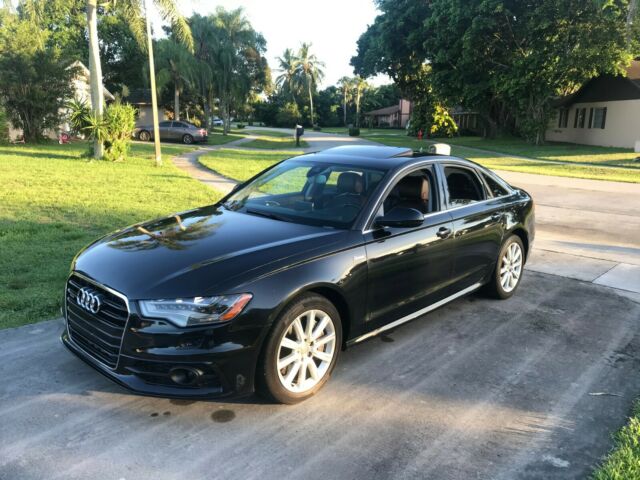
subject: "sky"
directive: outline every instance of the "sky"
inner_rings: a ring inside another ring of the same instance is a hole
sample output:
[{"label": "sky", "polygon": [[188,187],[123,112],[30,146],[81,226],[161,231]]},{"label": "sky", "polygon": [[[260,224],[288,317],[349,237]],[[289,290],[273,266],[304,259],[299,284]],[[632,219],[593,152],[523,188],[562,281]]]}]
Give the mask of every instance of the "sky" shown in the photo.
[{"label": "sky", "polygon": [[[276,69],[278,64],[276,59],[287,47],[297,49],[302,42],[311,42],[313,51],[319,59],[325,63],[325,78],[320,87],[324,87],[335,84],[341,76],[353,76],[353,70],[349,63],[352,56],[356,54],[356,43],[359,37],[374,20],[378,12],[372,0],[183,0],[179,0],[179,6],[185,16],[190,16],[193,11],[203,15],[211,14],[219,4],[227,9],[242,7],[253,28],[265,37],[267,44],[266,56],[275,77],[278,73]],[[369,81],[375,85],[390,83],[390,78],[383,76],[379,76]],[[154,22],[156,32],[160,30],[160,18],[156,15]]]}]

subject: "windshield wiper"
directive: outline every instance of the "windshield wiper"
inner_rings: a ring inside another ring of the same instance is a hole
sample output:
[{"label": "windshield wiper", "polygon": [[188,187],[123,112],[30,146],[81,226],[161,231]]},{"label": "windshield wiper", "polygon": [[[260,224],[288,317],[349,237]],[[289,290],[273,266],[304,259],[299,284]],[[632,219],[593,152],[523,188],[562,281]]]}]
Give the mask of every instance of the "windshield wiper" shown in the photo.
[{"label": "windshield wiper", "polygon": [[290,222],[292,221],[288,218],[284,217],[274,213],[257,210],[247,208],[246,213],[257,215],[276,220],[286,222]]}]

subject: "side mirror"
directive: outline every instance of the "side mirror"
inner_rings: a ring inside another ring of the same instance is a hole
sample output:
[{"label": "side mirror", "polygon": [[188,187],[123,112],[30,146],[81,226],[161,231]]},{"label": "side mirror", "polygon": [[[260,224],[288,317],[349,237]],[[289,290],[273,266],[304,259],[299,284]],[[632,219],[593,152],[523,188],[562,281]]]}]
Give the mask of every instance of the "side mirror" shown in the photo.
[{"label": "side mirror", "polygon": [[423,224],[424,216],[421,212],[413,208],[395,207],[382,217],[378,218],[376,221],[376,225],[383,227],[404,228],[408,228],[417,227]]}]

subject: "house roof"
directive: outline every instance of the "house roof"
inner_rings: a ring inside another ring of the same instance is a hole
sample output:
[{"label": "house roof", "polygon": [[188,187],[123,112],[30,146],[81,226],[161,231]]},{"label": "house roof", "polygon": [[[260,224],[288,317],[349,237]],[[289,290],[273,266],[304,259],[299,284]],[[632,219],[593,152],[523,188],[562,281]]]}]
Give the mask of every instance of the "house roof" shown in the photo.
[{"label": "house roof", "polygon": [[616,76],[608,74],[601,75],[590,80],[574,93],[557,99],[554,103],[554,107],[568,107],[576,103],[630,100],[640,99],[640,61],[634,60],[627,69],[626,76],[620,75]]},{"label": "house roof", "polygon": [[367,112],[365,112],[365,115],[371,116],[384,115],[388,115],[399,112],[400,111],[400,107],[399,105],[395,105],[393,106],[387,107]]},{"label": "house roof", "polygon": [[125,99],[126,102],[133,105],[151,105],[152,101],[151,93],[150,89],[139,88],[137,89],[132,89],[129,94]]},{"label": "house roof", "polygon": [[[90,70],[80,61],[76,59],[68,68],[76,68],[80,70],[80,73],[85,81],[90,85]],[[115,99],[114,95],[112,94],[103,86],[103,95],[106,99],[111,100]]]}]

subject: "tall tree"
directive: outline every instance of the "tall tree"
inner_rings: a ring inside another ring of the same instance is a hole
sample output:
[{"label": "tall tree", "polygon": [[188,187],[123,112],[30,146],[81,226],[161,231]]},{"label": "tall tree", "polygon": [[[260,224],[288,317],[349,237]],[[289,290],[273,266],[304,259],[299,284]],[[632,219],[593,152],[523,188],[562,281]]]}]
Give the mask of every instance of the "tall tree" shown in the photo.
[{"label": "tall tree", "polygon": [[285,95],[290,95],[294,103],[297,103],[296,95],[300,92],[300,85],[297,67],[298,59],[293,50],[288,48],[283,52],[283,56],[277,58],[279,66],[277,70],[281,72],[276,79],[276,87],[280,89]]},{"label": "tall tree", "polygon": [[338,84],[339,88],[341,89],[343,102],[343,123],[345,127],[347,125],[347,121],[348,105],[352,98],[353,80],[351,77],[344,76],[339,79]]},{"label": "tall tree", "polygon": [[246,103],[252,92],[263,89],[267,85],[270,74],[266,60],[263,55],[266,48],[266,43],[263,36],[255,31],[245,16],[241,8],[229,11],[219,6],[210,20],[213,28],[210,49],[209,64],[216,79],[215,85],[220,104],[220,109],[224,124],[224,134],[228,133],[230,126],[230,112],[234,105]]},{"label": "tall tree", "polygon": [[355,91],[356,117],[355,127],[359,127],[360,123],[360,106],[362,97],[364,93],[369,87],[369,85],[363,77],[357,76],[353,80],[353,87]]},{"label": "tall tree", "polygon": [[302,79],[306,87],[309,98],[311,124],[315,125],[313,102],[313,95],[317,88],[318,83],[324,78],[324,73],[323,69],[325,65],[311,51],[311,43],[303,43],[300,48],[298,53],[296,62],[298,74]]},{"label": "tall tree", "polygon": [[[171,23],[173,32],[188,48],[193,49],[193,41],[189,27],[185,19],[178,11],[176,0],[125,0],[118,3],[123,10],[132,32],[142,48],[146,48],[149,56],[150,74],[154,115],[154,124],[156,152],[156,164],[162,163],[159,144],[159,134],[157,127],[157,96],[155,90],[155,78],[150,20],[149,15],[152,2],[160,12],[163,18]],[[98,34],[98,0],[87,0],[86,12],[88,29],[89,57],[89,67],[91,74],[91,99],[93,115],[100,121],[102,117],[104,106],[103,83]],[[101,158],[104,154],[104,149],[101,141],[96,139],[94,143],[94,158]],[[100,3],[100,7],[107,8],[116,4],[116,0],[108,0]]]},{"label": "tall tree", "polygon": [[191,85],[196,72],[195,59],[191,53],[182,45],[170,39],[162,39],[156,43],[156,66],[158,70],[157,78],[160,91],[165,88],[168,84],[172,84],[174,91],[174,120],[180,120],[180,95],[188,85]]}]

